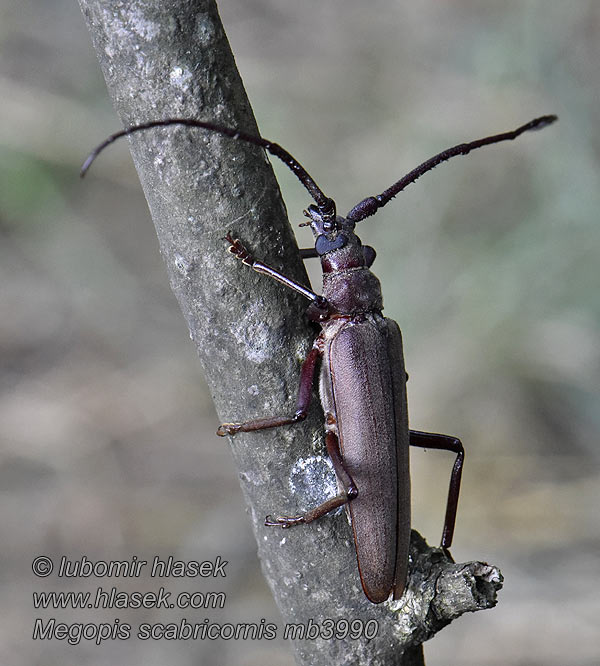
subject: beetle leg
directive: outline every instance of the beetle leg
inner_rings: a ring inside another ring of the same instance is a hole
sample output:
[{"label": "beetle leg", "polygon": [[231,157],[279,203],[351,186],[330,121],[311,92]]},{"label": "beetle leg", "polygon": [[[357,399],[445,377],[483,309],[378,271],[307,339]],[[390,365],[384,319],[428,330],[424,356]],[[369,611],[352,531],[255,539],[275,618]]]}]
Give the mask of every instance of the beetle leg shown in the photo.
[{"label": "beetle leg", "polygon": [[228,250],[245,265],[262,274],[269,276],[302,295],[323,310],[327,310],[327,300],[322,296],[316,293],[264,263],[256,260],[240,241],[239,239],[234,239],[230,232],[224,237],[230,244]]},{"label": "beetle leg", "polygon": [[220,426],[217,431],[218,436],[234,435],[239,432],[247,432],[260,430],[293,424],[302,421],[306,418],[312,395],[312,388],[317,361],[321,354],[320,348],[314,347],[309,353],[303,363],[300,375],[300,383],[295,413],[292,417],[285,416],[262,418],[240,423],[225,423]]},{"label": "beetle leg", "polygon": [[326,435],[326,445],[328,454],[331,460],[338,479],[343,489],[338,495],[326,501],[304,514],[296,516],[281,516],[273,518],[269,515],[265,520],[265,526],[276,526],[287,528],[302,524],[307,524],[325,515],[335,509],[347,503],[358,496],[358,490],[354,481],[346,469],[340,451],[338,437],[334,432],[328,431]]},{"label": "beetle leg", "polygon": [[300,249],[299,251],[302,259],[315,258],[319,257],[317,250],[313,247],[310,248]]},{"label": "beetle leg", "polygon": [[452,542],[455,524],[464,457],[464,449],[460,439],[451,436],[410,430],[410,445],[419,447],[450,451],[456,453],[456,458],[451,474],[441,546],[447,554]]}]

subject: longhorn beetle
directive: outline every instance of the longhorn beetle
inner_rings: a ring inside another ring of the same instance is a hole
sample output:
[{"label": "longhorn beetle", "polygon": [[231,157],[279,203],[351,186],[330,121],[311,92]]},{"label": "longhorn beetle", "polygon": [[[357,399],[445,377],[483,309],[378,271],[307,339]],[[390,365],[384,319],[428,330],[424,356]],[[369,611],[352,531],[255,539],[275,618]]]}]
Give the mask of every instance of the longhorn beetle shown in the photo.
[{"label": "longhorn beetle", "polygon": [[217,432],[219,437],[294,424],[306,419],[317,364],[320,360],[320,396],[325,418],[325,444],[338,480],[339,494],[302,515],[266,517],[265,526],[287,528],[314,521],[344,504],[350,515],[362,587],[369,601],[380,604],[391,595],[398,600],[405,589],[410,533],[410,489],[408,445],[446,450],[456,454],[450,481],[441,545],[448,556],[455,524],[464,454],[460,440],[452,436],[408,430],[406,383],[400,328],[393,320],[383,317],[380,282],[370,270],[376,255],[374,248],[363,245],[354,232],[355,224],[374,214],[407,186],[444,161],[486,145],[514,139],[526,131],[541,129],[558,119],[553,114],[534,119],[515,130],[452,147],[428,159],[379,195],[364,198],[344,217],[336,215],[336,203],[326,196],[299,162],[278,144],[241,131],[194,119],[168,119],[140,124],[111,135],[90,154],[81,169],[82,177],[98,154],[108,145],[120,137],[151,128],[178,125],[201,128],[262,147],[288,165],[315,201],[304,212],[315,238],[315,248],[300,250],[302,258],[320,257],[323,274],[322,296],[260,261],[256,260],[238,239],[227,233],[228,250],[243,264],[282,283],[310,300],[307,316],[322,327],[302,365],[296,411],[292,416],[275,416],[238,423],[222,423]]}]

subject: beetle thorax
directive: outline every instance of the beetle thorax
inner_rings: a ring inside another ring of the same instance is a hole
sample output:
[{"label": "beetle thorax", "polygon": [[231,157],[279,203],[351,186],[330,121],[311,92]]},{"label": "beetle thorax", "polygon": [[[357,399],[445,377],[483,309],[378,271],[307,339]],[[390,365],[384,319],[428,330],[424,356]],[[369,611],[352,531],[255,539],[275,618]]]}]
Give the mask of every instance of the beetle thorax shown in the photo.
[{"label": "beetle thorax", "polygon": [[382,307],[382,299],[381,286],[379,280],[370,270],[365,259],[364,249],[359,238],[352,232],[346,231],[346,243],[342,248],[334,250],[321,257],[323,273],[323,295],[335,311],[341,314],[350,314],[365,313],[371,311],[380,311]]},{"label": "beetle thorax", "polygon": [[381,288],[379,280],[366,266],[337,270],[323,275],[323,295],[327,300],[334,311],[340,314],[347,314],[351,315],[376,311],[381,311],[383,307]]}]

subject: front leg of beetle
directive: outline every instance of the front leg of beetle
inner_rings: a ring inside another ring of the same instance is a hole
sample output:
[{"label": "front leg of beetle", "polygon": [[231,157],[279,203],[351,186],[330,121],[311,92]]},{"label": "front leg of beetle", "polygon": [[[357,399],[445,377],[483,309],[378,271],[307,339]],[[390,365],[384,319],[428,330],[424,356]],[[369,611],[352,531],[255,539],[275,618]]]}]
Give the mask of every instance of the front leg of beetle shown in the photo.
[{"label": "front leg of beetle", "polygon": [[234,239],[229,232],[224,239],[230,243],[229,252],[231,253],[245,265],[251,268],[257,272],[268,276],[274,279],[304,296],[314,304],[315,307],[325,315],[328,311],[328,302],[324,297],[319,295],[264,263],[256,260],[240,241],[239,239]]},{"label": "front leg of beetle", "polygon": [[[300,377],[300,384],[295,413],[291,416],[279,416],[256,419],[239,423],[224,423],[217,430],[218,436],[234,435],[239,432],[248,432],[261,430],[293,424],[301,421],[306,418],[312,395],[312,388],[317,361],[321,355],[321,347],[318,340],[303,362]],[[315,308],[325,316],[328,310],[327,300],[262,262],[257,261],[239,240],[232,237],[230,232],[225,238],[230,244],[229,251],[245,265],[260,273],[271,277],[301,294],[313,302]]]}]

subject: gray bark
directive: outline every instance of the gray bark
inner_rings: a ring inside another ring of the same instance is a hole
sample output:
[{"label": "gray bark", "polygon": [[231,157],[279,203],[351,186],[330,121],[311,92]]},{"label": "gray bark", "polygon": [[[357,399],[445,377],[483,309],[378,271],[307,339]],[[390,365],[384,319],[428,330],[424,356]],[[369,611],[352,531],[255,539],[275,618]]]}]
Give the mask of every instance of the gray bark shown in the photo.
[{"label": "gray bark", "polygon": [[[307,285],[307,279],[271,168],[261,149],[199,130],[168,128],[140,133],[131,139],[131,151],[148,201],[172,287],[186,319],[220,418],[225,422],[294,412],[300,362],[309,350],[314,334],[303,317],[306,301],[275,282],[248,270],[227,253],[223,237],[230,230],[261,259]],[[263,526],[266,513],[295,513],[315,506],[336,490],[333,472],[324,455],[322,417],[317,400],[303,425],[235,436],[231,444],[258,545],[262,567],[286,623],[322,623],[327,618],[378,622],[376,639],[296,640],[294,646],[299,664],[422,664],[421,643],[462,613],[492,607],[502,579],[498,569],[482,563],[453,564],[413,532],[409,588],[401,601],[374,606],[365,599],[360,586],[349,524],[343,511],[306,526],[284,531]],[[112,100],[124,126],[166,117],[186,117],[208,120],[254,133],[258,131],[213,0],[135,0],[125,3],[115,0],[80,0]]]}]

